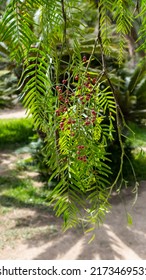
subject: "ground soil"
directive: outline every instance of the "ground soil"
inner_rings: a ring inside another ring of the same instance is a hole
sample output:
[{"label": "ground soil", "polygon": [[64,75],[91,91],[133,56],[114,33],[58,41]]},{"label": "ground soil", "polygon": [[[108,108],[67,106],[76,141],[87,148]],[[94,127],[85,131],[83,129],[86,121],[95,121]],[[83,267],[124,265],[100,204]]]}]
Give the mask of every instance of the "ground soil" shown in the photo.
[{"label": "ground soil", "polygon": [[[19,260],[17,259],[36,260],[76,260],[92,259],[109,260],[135,260],[146,259],[146,182],[142,181],[139,187],[137,200],[133,207],[135,195],[132,193],[133,187],[123,192],[119,196],[115,193],[113,193],[111,201],[112,207],[109,213],[107,214],[106,219],[103,225],[96,229],[95,238],[89,245],[88,242],[90,240],[91,234],[84,234],[82,228],[73,229],[63,233],[61,226],[62,226],[62,221],[60,218],[56,218],[52,211],[45,209],[18,207],[14,209],[9,208],[5,213],[0,213],[0,259],[10,259]],[[0,156],[1,162],[1,172],[0,177],[7,173],[13,166],[17,159],[16,155],[7,151],[3,151]],[[127,217],[127,212],[132,215],[133,225],[128,226]],[[16,116],[24,116],[24,112],[22,109],[21,113]],[[31,174],[31,176],[36,176],[36,174]],[[11,116],[10,111],[7,115]],[[3,113],[3,115],[2,118],[6,117]]]}]

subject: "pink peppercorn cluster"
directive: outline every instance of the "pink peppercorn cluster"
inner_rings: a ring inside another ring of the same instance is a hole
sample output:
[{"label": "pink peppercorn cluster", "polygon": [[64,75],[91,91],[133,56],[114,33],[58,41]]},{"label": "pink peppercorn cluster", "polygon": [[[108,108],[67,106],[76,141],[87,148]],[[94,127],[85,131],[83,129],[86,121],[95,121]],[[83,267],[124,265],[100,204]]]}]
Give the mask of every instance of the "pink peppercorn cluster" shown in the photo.
[{"label": "pink peppercorn cluster", "polygon": [[[88,73],[85,78],[85,79],[84,83],[81,79],[81,83],[79,86],[78,83],[76,87],[73,92],[73,90],[66,87],[67,81],[68,83],[67,79],[62,80],[62,85],[58,85],[57,84],[56,89],[58,96],[59,107],[56,110],[56,116],[59,116],[64,113],[67,112],[70,107],[71,105],[72,107],[72,103],[76,102],[83,106],[85,105],[88,106],[92,105],[89,103],[91,102],[93,98],[95,93],[94,86],[95,85],[97,81],[96,78],[91,78],[89,73]],[[94,123],[96,119],[96,112],[92,107],[91,110],[91,114],[90,118],[86,118],[84,124],[88,126],[89,125]],[[77,82],[79,82],[79,75],[76,75],[73,79]],[[61,124],[60,127],[63,128],[63,124]],[[85,58],[84,56],[84,60],[85,62]]]},{"label": "pink peppercorn cluster", "polygon": [[[76,140],[75,136],[77,136],[82,131],[83,127],[87,127],[86,131],[90,131],[94,126],[96,122],[97,116],[97,110],[95,105],[96,103],[96,88],[97,80],[95,77],[91,77],[90,73],[81,73],[75,75],[73,81],[67,79],[63,79],[61,84],[56,85],[56,91],[58,100],[57,105],[58,103],[58,107],[56,110],[56,116],[58,119],[59,127],[61,131],[65,131],[69,130],[70,131],[68,135],[70,135],[74,141]],[[76,149],[77,158],[79,161],[86,162],[87,160],[87,154],[86,156],[87,151],[84,145],[79,145]],[[84,64],[88,63],[86,56],[83,56],[82,60]]]},{"label": "pink peppercorn cluster", "polygon": [[85,153],[84,148],[85,150],[85,146],[83,145],[79,145],[77,148],[77,154],[80,155],[76,158],[79,160],[85,162],[87,161],[87,156],[83,153]]},{"label": "pink peppercorn cluster", "polygon": [[[71,128],[70,124],[71,125],[74,125],[76,122],[76,120],[69,118],[68,120],[65,118],[64,117],[60,123],[60,129],[63,130],[64,130],[66,126],[66,129],[70,130]],[[74,134],[72,131],[71,136],[74,136]]]}]

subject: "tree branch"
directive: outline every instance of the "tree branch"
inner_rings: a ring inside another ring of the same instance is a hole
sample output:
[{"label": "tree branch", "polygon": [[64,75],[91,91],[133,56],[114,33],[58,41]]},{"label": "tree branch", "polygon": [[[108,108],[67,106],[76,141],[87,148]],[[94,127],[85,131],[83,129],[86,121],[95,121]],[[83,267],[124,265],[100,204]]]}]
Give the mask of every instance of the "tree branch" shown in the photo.
[{"label": "tree branch", "polygon": [[63,34],[64,37],[64,42],[66,42],[66,35],[67,21],[66,14],[64,4],[64,0],[61,0],[62,12],[64,23],[64,33],[63,31],[64,35]]}]

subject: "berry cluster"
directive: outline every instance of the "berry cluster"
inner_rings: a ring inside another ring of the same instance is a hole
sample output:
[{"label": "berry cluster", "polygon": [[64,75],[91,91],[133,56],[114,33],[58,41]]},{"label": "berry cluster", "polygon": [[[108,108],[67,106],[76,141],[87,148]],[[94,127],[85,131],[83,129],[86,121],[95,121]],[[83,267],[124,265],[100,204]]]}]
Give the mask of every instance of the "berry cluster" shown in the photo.
[{"label": "berry cluster", "polygon": [[75,97],[77,97],[81,105],[85,105],[89,106],[89,103],[91,106],[91,102],[94,100],[95,90],[96,78],[91,78],[90,74],[88,72],[87,74],[83,76],[81,80],[78,81],[79,85],[78,85]]},{"label": "berry cluster", "polygon": [[80,156],[79,155],[78,160],[85,162],[87,161],[87,159],[86,155],[82,155],[84,156]]},{"label": "berry cluster", "polygon": [[[56,89],[58,96],[59,107],[60,108],[56,109],[56,116],[64,115],[65,112],[68,112],[68,110],[74,103],[78,104],[78,108],[80,105],[83,112],[86,106],[87,106],[89,110],[90,114],[88,112],[88,117],[84,118],[83,125],[87,126],[95,124],[97,112],[90,106],[92,106],[92,101],[94,101],[94,92],[95,94],[94,86],[97,82],[96,78],[91,78],[89,73],[84,77],[83,76],[81,80],[78,74],[75,76],[74,80],[78,82],[77,86],[73,89],[69,89],[65,86],[68,82],[67,78],[66,80],[62,80],[62,84],[56,86]],[[70,118],[69,118],[66,124],[71,125],[75,124],[76,121]],[[60,125],[60,130],[64,130],[65,125],[63,120],[61,120]],[[85,57],[83,57],[83,61],[85,62]],[[67,129],[71,129],[70,128],[69,125],[68,127]],[[83,79],[84,78],[84,82],[82,81]]]},{"label": "berry cluster", "polygon": [[77,154],[80,155],[76,158],[79,160],[85,162],[87,161],[87,157],[84,153],[83,155],[85,147],[84,145],[79,145],[77,148]]},{"label": "berry cluster", "polygon": [[[63,130],[66,128],[66,129],[70,130],[71,129],[71,125],[74,125],[76,122],[76,120],[69,118],[67,121],[67,118],[63,118],[61,122],[60,123],[60,129]],[[71,135],[72,136],[76,135],[72,132]]]},{"label": "berry cluster", "polygon": [[[89,127],[90,131],[95,124],[97,116],[97,113],[95,105],[96,97],[96,91],[95,89],[97,81],[96,77],[92,77],[88,72],[84,74],[76,74],[72,83],[69,79],[64,79],[60,85],[56,85],[56,90],[58,101],[58,107],[56,110],[56,115],[58,118],[59,126],[61,131],[65,131],[70,130],[69,135],[73,137],[79,134],[76,133],[81,133],[83,127]],[[76,149],[77,158],[79,161],[86,162],[87,158],[86,150],[84,145],[79,145]],[[88,62],[86,56],[83,56],[82,62],[84,63]]]}]

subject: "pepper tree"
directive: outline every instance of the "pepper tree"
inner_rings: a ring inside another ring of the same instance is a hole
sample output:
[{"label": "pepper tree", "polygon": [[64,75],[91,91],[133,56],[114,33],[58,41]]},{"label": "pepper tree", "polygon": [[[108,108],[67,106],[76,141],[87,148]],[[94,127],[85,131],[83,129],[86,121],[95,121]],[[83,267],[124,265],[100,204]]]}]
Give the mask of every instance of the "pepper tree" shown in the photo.
[{"label": "pepper tree", "polygon": [[[1,41],[7,44],[11,58],[16,64],[24,66],[19,86],[21,90],[21,99],[28,112],[33,117],[34,127],[42,133],[45,146],[46,162],[53,172],[49,180],[57,179],[57,184],[49,196],[50,203],[53,204],[57,216],[63,215],[65,229],[76,225],[82,221],[92,226],[100,223],[110,207],[109,200],[112,190],[116,185],[122,173],[122,166],[125,153],[122,138],[122,128],[127,126],[118,102],[117,85],[119,81],[115,73],[125,59],[128,59],[128,38],[137,18],[141,23],[141,27],[138,31],[138,40],[137,47],[145,52],[146,42],[146,22],[145,18],[146,6],[146,1],[118,0],[101,0],[97,1],[79,0],[10,0],[0,22],[0,33]],[[121,158],[118,173],[114,182],[110,184],[110,176],[112,172],[110,161],[110,156],[107,151],[108,146],[117,138],[121,151]]]}]

